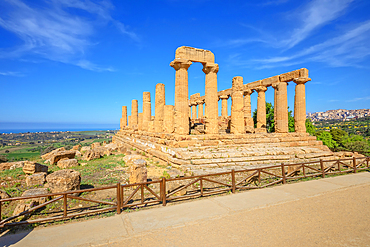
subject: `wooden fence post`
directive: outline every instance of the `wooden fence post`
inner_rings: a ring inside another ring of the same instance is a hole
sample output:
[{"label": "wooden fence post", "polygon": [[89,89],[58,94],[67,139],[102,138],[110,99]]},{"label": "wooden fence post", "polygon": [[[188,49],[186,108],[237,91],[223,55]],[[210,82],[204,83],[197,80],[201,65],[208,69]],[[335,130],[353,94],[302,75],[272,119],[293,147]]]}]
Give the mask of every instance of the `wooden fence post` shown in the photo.
[{"label": "wooden fence post", "polygon": [[320,159],[320,164],[322,173],[322,177],[325,178],[325,172],[324,168],[323,161],[324,160]]},{"label": "wooden fence post", "polygon": [[282,163],[281,166],[283,180],[283,184],[286,184],[286,177],[284,163]]},{"label": "wooden fence post", "polygon": [[64,194],[63,197],[63,216],[66,217],[67,215],[67,194]]},{"label": "wooden fence post", "polygon": [[358,172],[357,171],[357,166],[356,157],[353,157],[353,165],[354,173]]},{"label": "wooden fence post", "polygon": [[117,192],[116,190],[117,194],[117,214],[120,214],[121,212],[121,194],[120,189],[121,191],[121,187],[120,183],[117,183],[117,189],[116,187]]},{"label": "wooden fence post", "polygon": [[166,178],[164,177],[162,177],[162,205],[165,206],[166,206]]},{"label": "wooden fence post", "polygon": [[232,193],[235,193],[236,188],[235,179],[235,171],[236,170],[232,169],[232,174],[231,172],[232,178]]}]

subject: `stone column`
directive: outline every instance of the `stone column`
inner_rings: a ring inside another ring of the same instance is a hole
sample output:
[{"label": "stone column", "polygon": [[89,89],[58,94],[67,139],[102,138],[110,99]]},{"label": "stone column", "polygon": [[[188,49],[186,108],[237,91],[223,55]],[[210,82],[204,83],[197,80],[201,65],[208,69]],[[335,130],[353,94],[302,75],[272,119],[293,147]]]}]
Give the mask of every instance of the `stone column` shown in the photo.
[{"label": "stone column", "polygon": [[158,83],[156,86],[155,101],[155,113],[154,126],[155,132],[162,132],[164,131],[163,128],[164,110],[165,102],[165,85],[161,83]]},{"label": "stone column", "polygon": [[197,106],[195,102],[194,102],[192,103],[191,104],[191,108],[192,114],[191,119],[193,120],[197,119],[197,109],[196,108]]},{"label": "stone column", "polygon": [[127,125],[127,106],[122,106],[122,117],[120,121],[120,129],[124,129]]},{"label": "stone column", "polygon": [[288,133],[289,131],[288,118],[288,112],[287,91],[287,82],[281,82],[276,84],[275,94],[276,100],[275,99],[276,104],[274,108],[275,120],[275,132],[280,133]]},{"label": "stone column", "polygon": [[138,100],[134,100],[136,99],[132,100],[131,118],[132,128],[133,130],[137,130],[138,126]]},{"label": "stone column", "polygon": [[229,97],[228,95],[222,95],[220,96],[221,102],[221,116],[227,118],[228,116],[228,111],[227,106],[228,108],[227,101]]},{"label": "stone column", "polygon": [[148,131],[148,126],[149,122],[151,119],[151,99],[150,92],[143,92],[143,117],[142,130],[147,131]]},{"label": "stone column", "polygon": [[267,90],[268,89],[264,86],[258,86],[256,89],[257,93],[258,91],[257,108],[257,129],[259,129],[259,131],[266,132],[266,110],[265,93]]},{"label": "stone column", "polygon": [[138,113],[138,130],[142,130],[140,131],[144,130],[143,127],[143,113]]},{"label": "stone column", "polygon": [[251,113],[251,99],[250,97],[253,92],[253,90],[247,89],[249,90],[244,90],[244,114],[245,128],[247,132],[253,132],[254,128],[254,122]]},{"label": "stone column", "polygon": [[245,133],[244,122],[244,113],[243,108],[244,110],[243,91],[243,78],[239,76],[233,78],[232,83],[232,93],[231,97],[232,101],[231,110],[231,119],[230,132],[233,134],[240,134]]},{"label": "stone column", "polygon": [[189,67],[192,63],[189,61],[181,59],[177,59],[169,64],[176,70],[175,83],[175,121],[174,125],[176,134],[189,135],[189,120],[188,97],[189,99],[188,92],[188,71],[187,71]]},{"label": "stone column", "polygon": [[202,119],[204,115],[203,114],[203,107],[204,101],[200,100],[196,102],[198,105],[198,118],[201,119]]},{"label": "stone column", "polygon": [[174,106],[172,105],[165,105],[164,108],[164,132],[167,133],[173,133],[174,131]]},{"label": "stone column", "polygon": [[128,116],[128,124],[129,128],[132,128],[132,125],[131,116]]},{"label": "stone column", "polygon": [[204,66],[203,71],[206,75],[205,81],[205,93],[206,115],[206,134],[218,134],[218,102],[217,79],[217,73],[219,69],[218,64],[212,63],[207,63],[202,65]]},{"label": "stone column", "polygon": [[300,78],[296,78],[292,80],[296,83],[295,92],[294,112],[295,128],[295,132],[304,133],[306,132],[305,122],[306,120],[306,107],[305,88],[305,84],[306,82],[311,80],[310,78],[306,78],[302,77]]},{"label": "stone column", "polygon": [[274,89],[274,117],[275,131],[276,133],[276,126],[277,120],[276,122],[277,111],[276,113],[277,107],[277,83],[273,83],[275,84],[272,84],[272,86]]}]

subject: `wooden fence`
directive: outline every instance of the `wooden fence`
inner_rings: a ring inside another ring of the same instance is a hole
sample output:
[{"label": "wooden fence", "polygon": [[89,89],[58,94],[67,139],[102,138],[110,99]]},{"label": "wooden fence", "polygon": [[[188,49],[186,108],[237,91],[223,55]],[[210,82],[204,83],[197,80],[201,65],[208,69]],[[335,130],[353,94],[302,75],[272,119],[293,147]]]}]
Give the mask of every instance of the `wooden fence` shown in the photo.
[{"label": "wooden fence", "polygon": [[[0,219],[0,227],[60,220],[91,214],[95,214],[108,211],[116,211],[119,215],[123,209],[130,209],[141,206],[160,204],[164,206],[169,202],[171,202],[227,192],[235,193],[236,190],[243,190],[263,188],[277,184],[284,184],[291,180],[295,180],[312,177],[325,177],[326,175],[355,172],[362,170],[369,170],[369,165],[370,157],[366,157],[356,158],[352,158],[333,160],[324,160],[292,164],[285,164],[253,168],[248,169],[203,175],[186,177],[173,178],[134,184],[118,184],[111,186],[58,193],[54,193],[30,196],[0,199],[0,216],[5,204],[9,204],[13,202],[38,198],[45,198],[45,202],[30,208],[18,214],[4,219]],[[115,198],[111,201],[97,200],[84,197],[88,193],[102,190],[114,190]],[[72,199],[84,201],[98,204],[98,209],[85,208],[84,210],[68,209],[68,201]],[[61,205],[52,212],[54,216],[41,218],[40,214],[32,215],[48,205],[54,204],[58,201],[62,201]],[[34,216],[37,218],[15,221],[21,216],[28,217]]]}]

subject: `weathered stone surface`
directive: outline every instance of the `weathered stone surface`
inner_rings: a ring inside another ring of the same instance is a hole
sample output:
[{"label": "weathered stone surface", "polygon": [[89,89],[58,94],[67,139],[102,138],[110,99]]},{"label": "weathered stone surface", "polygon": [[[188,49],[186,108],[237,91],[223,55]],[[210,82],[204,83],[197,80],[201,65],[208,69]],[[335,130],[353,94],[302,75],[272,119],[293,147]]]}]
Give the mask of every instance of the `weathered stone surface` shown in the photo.
[{"label": "weathered stone surface", "polygon": [[219,69],[218,64],[212,63],[203,64],[203,72],[206,74],[205,91],[206,117],[206,134],[218,134],[218,103],[217,80],[217,73]]},{"label": "weathered stone surface", "polygon": [[57,166],[63,169],[67,168],[71,168],[72,167],[77,166],[79,165],[77,159],[62,159],[64,160],[60,160],[57,162]]},{"label": "weathered stone surface", "polygon": [[65,151],[65,148],[63,147],[56,149],[51,152],[48,153],[41,156],[41,158],[45,160],[49,160],[54,154],[61,151]]},{"label": "weathered stone surface", "polygon": [[3,199],[10,198],[10,196],[6,191],[2,190],[0,190],[0,199]]},{"label": "weathered stone surface", "polygon": [[19,161],[17,162],[12,162],[0,163],[0,171],[5,170],[12,170],[14,169],[23,167],[25,162],[27,161]]},{"label": "weathered stone surface", "polygon": [[138,113],[138,130],[143,130],[143,113]]},{"label": "weathered stone surface", "polygon": [[164,120],[164,116],[165,96],[165,85],[161,83],[158,83],[156,86],[155,99],[155,113],[154,128],[155,132],[163,132],[164,130],[163,122]]},{"label": "weathered stone surface", "polygon": [[[38,198],[27,199],[25,200],[20,200],[17,205],[13,213],[14,216],[27,210],[31,208],[41,204],[47,201],[47,198],[45,197],[40,197]],[[34,189],[31,189],[26,191],[21,195],[24,196],[32,196],[37,195],[48,194],[48,189],[46,188],[38,188]]]},{"label": "weathered stone surface", "polygon": [[137,159],[133,161],[132,165],[130,165],[130,174],[129,181],[131,184],[134,183],[138,183],[147,182],[147,176],[146,161],[143,159]]},{"label": "weathered stone surface", "polygon": [[122,160],[124,161],[126,165],[132,164],[134,160],[140,159],[144,158],[142,157],[144,156],[133,154],[129,155],[126,155],[125,158],[124,156]]},{"label": "weathered stone surface", "polygon": [[176,49],[175,57],[175,60],[182,60],[180,59],[189,60],[195,62],[207,63],[206,62],[214,63],[215,59],[214,55],[211,51],[207,50],[190,47],[184,46],[182,46]]},{"label": "weathered stone surface", "polygon": [[124,129],[127,125],[127,106],[122,106],[122,118],[120,120],[120,129]]},{"label": "weathered stone surface", "polygon": [[133,130],[137,130],[138,128],[138,100],[134,100],[136,99],[132,100],[131,113],[130,121],[131,127]]},{"label": "weathered stone surface", "polygon": [[25,162],[23,168],[23,172],[27,174],[32,174],[42,172],[48,172],[48,166],[44,165],[34,162],[33,162],[27,161],[29,162]]},{"label": "weathered stone surface", "polygon": [[74,158],[76,154],[76,150],[71,150],[67,151],[61,151],[54,153],[53,154],[49,159],[45,161],[52,165],[52,164],[56,164],[59,160],[67,158],[69,159],[73,159]]},{"label": "weathered stone surface", "polygon": [[164,108],[164,132],[167,133],[173,133],[174,131],[174,106],[172,105],[165,105]]},{"label": "weathered stone surface", "polygon": [[26,182],[27,186],[43,185],[46,181],[46,177],[47,173],[45,172],[40,172],[38,173],[37,173],[30,175],[26,177]]},{"label": "weathered stone surface", "polygon": [[92,143],[90,147],[92,148],[90,149],[98,148],[96,147],[101,147],[101,143],[99,142],[96,142]]},{"label": "weathered stone surface", "polygon": [[188,117],[189,119],[188,92],[188,69],[192,63],[190,61],[183,59],[176,59],[169,64],[176,70],[175,83],[175,112],[174,125],[175,133],[180,134],[189,135],[189,124]]},{"label": "weathered stone surface", "polygon": [[257,108],[257,128],[264,132],[266,131],[266,108],[265,93],[267,89],[267,88],[263,86],[260,86],[256,88],[257,93],[258,91]]},{"label": "weathered stone surface", "polygon": [[83,146],[85,147],[82,147],[80,152],[83,153],[92,149],[88,146]]},{"label": "weathered stone surface", "polygon": [[312,80],[309,78],[295,78],[293,81],[296,83],[295,92],[294,112],[295,128],[295,132],[301,133],[305,133],[306,131],[305,123],[306,119],[306,107],[305,88],[305,84],[306,82]]},{"label": "weathered stone surface", "polygon": [[149,123],[151,120],[151,97],[150,92],[143,92],[143,119],[142,128],[144,131],[148,131],[149,129]]},{"label": "weathered stone surface", "polygon": [[103,147],[109,149],[110,151],[114,151],[118,150],[118,145],[115,143],[111,143],[107,144]]},{"label": "weathered stone surface", "polygon": [[231,119],[230,132],[234,134],[239,134],[244,133],[245,130],[244,125],[244,106],[243,93],[244,95],[243,88],[243,78],[239,76],[233,78],[232,85],[233,92],[232,93]]},{"label": "weathered stone surface", "polygon": [[276,100],[274,109],[275,111],[275,132],[278,133],[288,133],[288,113],[287,92],[287,83],[285,82],[281,82],[276,85],[275,94]]},{"label": "weathered stone surface", "polygon": [[228,111],[227,107],[228,109],[228,104],[227,104],[229,96],[227,95],[222,95],[220,96],[221,102],[221,116],[224,117],[228,117],[228,112],[227,109]]},{"label": "weathered stone surface", "polygon": [[248,133],[253,133],[254,131],[254,122],[251,113],[251,95],[253,92],[253,90],[247,89],[249,90],[244,90],[244,115],[245,127],[245,131]]},{"label": "weathered stone surface", "polygon": [[110,149],[105,147],[98,147],[91,150],[85,152],[82,158],[84,160],[89,161],[91,160],[100,158],[104,156],[105,155],[109,156],[111,153]]},{"label": "weathered stone surface", "polygon": [[51,191],[53,193],[76,190],[80,189],[81,177],[81,176],[80,172],[70,169],[63,169],[65,170],[60,170],[55,172],[51,174],[46,177],[47,185],[47,186]]},{"label": "weathered stone surface", "polygon": [[79,143],[79,145],[72,146],[74,147],[71,149],[76,150],[78,151],[81,147],[82,147]]}]

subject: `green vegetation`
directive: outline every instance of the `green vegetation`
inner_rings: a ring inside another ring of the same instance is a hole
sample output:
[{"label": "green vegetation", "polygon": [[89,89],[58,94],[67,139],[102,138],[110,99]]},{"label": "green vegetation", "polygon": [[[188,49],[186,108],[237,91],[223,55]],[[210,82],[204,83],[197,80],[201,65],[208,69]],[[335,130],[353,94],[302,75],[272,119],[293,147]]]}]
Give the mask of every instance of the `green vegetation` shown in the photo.
[{"label": "green vegetation", "polygon": [[64,147],[68,150],[74,146],[79,144],[83,146],[88,146],[95,142],[111,141],[111,136],[116,132],[112,131],[86,131],[72,132],[66,131],[68,132],[51,132],[29,133],[3,134],[0,134],[0,156],[4,157],[9,161],[34,160],[38,158],[39,156],[52,151],[57,148]]},{"label": "green vegetation", "polygon": [[[347,126],[343,129],[339,127],[338,121],[331,121],[334,125],[328,125],[324,129],[320,123],[316,129],[316,122],[314,126],[308,118],[306,121],[306,128],[307,132],[317,137],[317,139],[323,141],[323,144],[328,146],[331,150],[336,151],[344,151],[357,152],[366,155],[370,155],[370,139],[368,135],[354,134],[352,131],[348,132],[345,130],[352,129],[348,126],[358,126],[361,124],[356,124],[356,121],[351,121],[343,123],[342,122],[342,126]],[[362,124],[362,118],[358,121]]]},{"label": "green vegetation", "polygon": [[[267,132],[271,133],[275,131],[274,112],[274,106],[270,103],[266,102],[266,126]],[[288,110],[288,120],[289,132],[293,132],[295,131],[294,124],[294,118],[292,115],[292,111],[289,111],[289,107]],[[255,109],[253,113],[254,128],[255,127],[257,127],[257,109]]]},{"label": "green vegetation", "polygon": [[314,122],[315,126],[318,131],[322,130],[329,131],[332,129],[339,129],[343,130],[349,134],[353,134],[360,135],[364,137],[370,137],[370,117],[366,117],[362,118],[355,118],[351,120],[347,121],[335,120],[326,120]]}]

